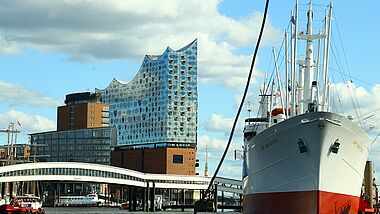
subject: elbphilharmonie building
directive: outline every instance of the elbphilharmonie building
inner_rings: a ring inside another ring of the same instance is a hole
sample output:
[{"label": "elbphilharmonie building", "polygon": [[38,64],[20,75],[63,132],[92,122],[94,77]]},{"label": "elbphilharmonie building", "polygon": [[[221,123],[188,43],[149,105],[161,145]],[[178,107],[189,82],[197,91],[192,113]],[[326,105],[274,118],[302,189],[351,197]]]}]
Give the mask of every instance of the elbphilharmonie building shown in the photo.
[{"label": "elbphilharmonie building", "polygon": [[[132,167],[137,170],[150,172],[149,168],[154,166],[149,167],[147,153],[161,154],[165,157],[166,169],[156,171],[160,173],[177,173],[169,169],[172,167],[176,168],[176,164],[183,164],[187,166],[186,172],[177,172],[181,174],[195,174],[195,151],[197,140],[197,115],[198,109],[197,74],[197,39],[179,50],[174,50],[168,47],[162,55],[146,55],[135,77],[130,82],[126,83],[113,79],[109,86],[104,89],[96,89],[96,93],[100,93],[102,102],[109,103],[110,125],[116,127],[117,133],[117,142],[120,147],[115,149],[114,160],[115,165],[122,166],[131,161],[142,161],[144,165]],[[134,160],[126,161],[140,152],[142,154]]]}]

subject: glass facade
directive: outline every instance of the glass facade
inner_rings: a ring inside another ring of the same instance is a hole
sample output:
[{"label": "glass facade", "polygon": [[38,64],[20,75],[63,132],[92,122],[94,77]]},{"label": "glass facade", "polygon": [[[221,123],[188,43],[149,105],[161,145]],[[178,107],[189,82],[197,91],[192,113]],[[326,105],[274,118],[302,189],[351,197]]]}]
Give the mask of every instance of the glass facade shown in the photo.
[{"label": "glass facade", "polygon": [[32,157],[35,152],[39,162],[81,162],[102,164],[109,165],[110,163],[110,155],[111,147],[115,144],[112,132],[112,127],[105,127],[103,128],[97,128],[76,130],[51,132],[30,134],[31,138]]},{"label": "glass facade", "polygon": [[96,92],[101,94],[102,103],[109,103],[110,119],[110,125],[115,126],[117,130],[117,141],[118,145],[138,145],[158,143],[196,144],[198,103],[197,80],[197,39],[180,50],[174,51],[168,47],[162,55],[156,56],[146,55],[138,72],[132,81],[128,83],[122,83],[115,78],[106,89],[96,89]]}]

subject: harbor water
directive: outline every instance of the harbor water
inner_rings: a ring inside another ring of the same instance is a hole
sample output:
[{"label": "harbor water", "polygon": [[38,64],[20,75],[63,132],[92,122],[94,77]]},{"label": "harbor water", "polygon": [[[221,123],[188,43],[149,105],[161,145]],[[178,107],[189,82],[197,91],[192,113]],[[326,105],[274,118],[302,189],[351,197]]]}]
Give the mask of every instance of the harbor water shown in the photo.
[{"label": "harbor water", "polygon": [[[45,209],[45,213],[50,214],[65,214],[69,213],[84,214],[116,214],[131,213],[129,214],[136,213],[142,214],[145,213],[153,213],[151,212],[140,212],[142,211],[134,212],[130,212],[127,210],[122,210],[118,208],[102,207],[47,207],[43,209]],[[193,214],[193,210],[192,209],[188,209],[183,212],[179,210],[172,211],[174,210],[159,211],[153,212],[155,213],[168,214]],[[223,213],[229,213],[231,214],[238,213],[240,212],[235,212],[231,211],[231,212],[226,211]],[[201,214],[203,213],[198,213]]]}]

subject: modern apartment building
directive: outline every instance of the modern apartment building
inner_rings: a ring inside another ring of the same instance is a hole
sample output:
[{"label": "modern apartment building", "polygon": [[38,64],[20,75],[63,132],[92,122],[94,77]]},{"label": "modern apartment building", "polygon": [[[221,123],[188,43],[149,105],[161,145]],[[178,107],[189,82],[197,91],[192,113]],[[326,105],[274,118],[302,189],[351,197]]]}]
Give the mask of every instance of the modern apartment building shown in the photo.
[{"label": "modern apartment building", "polygon": [[[120,147],[116,148],[112,155],[112,164],[145,172],[184,174],[195,174],[195,160],[197,137],[197,117],[198,107],[197,74],[197,39],[186,46],[176,51],[168,47],[162,55],[146,55],[139,70],[131,82],[125,83],[114,79],[106,89],[96,89],[96,94],[100,94],[102,103],[109,104],[110,116],[110,124],[116,128],[117,142]],[[182,171],[175,170],[179,167],[183,167]]]},{"label": "modern apartment building", "polygon": [[81,129],[101,127],[105,127],[109,126],[109,105],[107,104],[100,103],[100,95],[95,93],[85,92],[80,93],[75,93],[66,95],[65,106],[59,106],[57,110],[57,131],[70,130]]}]

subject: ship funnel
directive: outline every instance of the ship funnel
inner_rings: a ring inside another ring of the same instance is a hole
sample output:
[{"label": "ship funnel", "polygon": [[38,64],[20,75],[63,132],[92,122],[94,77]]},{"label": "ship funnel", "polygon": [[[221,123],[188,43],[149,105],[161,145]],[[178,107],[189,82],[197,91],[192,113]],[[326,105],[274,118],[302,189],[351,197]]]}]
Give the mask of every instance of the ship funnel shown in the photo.
[{"label": "ship funnel", "polygon": [[313,81],[312,83],[311,90],[311,95],[310,100],[313,102],[308,103],[308,112],[314,112],[318,111],[318,100],[317,102],[318,96],[317,81]]}]

